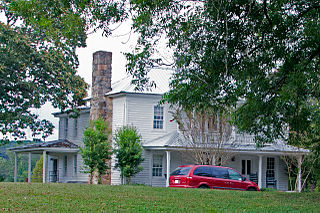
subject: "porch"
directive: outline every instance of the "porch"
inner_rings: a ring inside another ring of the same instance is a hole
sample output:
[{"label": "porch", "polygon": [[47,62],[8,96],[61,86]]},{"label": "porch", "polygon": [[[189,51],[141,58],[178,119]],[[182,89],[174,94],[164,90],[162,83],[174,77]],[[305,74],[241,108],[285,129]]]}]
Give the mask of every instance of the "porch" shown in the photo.
[{"label": "porch", "polygon": [[17,182],[17,154],[28,154],[28,182],[30,183],[32,178],[31,175],[32,171],[31,164],[31,158],[33,154],[38,154],[42,155],[43,160],[42,171],[42,183],[53,182],[63,182],[65,177],[68,176],[68,167],[70,171],[73,163],[73,168],[77,168],[77,154],[79,150],[78,146],[67,140],[56,140],[47,142],[32,144],[23,146],[15,147],[8,149],[13,152],[15,156],[14,177],[14,182]]},{"label": "porch", "polygon": [[[288,191],[288,180],[287,167],[281,156],[292,156],[297,158],[298,164],[298,185],[297,190],[301,192],[301,172],[302,156],[308,153],[308,150],[302,149],[287,145],[280,141],[270,144],[258,148],[255,143],[247,138],[234,137],[234,141],[229,142],[224,144],[223,151],[229,156],[229,160],[222,166],[232,167],[248,179],[256,182],[259,188],[266,187],[271,188],[275,188],[282,191]],[[192,149],[184,147],[184,138],[177,132],[173,132],[163,137],[155,139],[144,145],[145,150],[148,154],[150,162],[148,170],[151,180],[149,185],[165,186],[169,186],[169,175],[176,167],[180,165],[195,164],[195,160],[192,157]],[[162,170],[162,174],[160,176],[158,170]]]}]

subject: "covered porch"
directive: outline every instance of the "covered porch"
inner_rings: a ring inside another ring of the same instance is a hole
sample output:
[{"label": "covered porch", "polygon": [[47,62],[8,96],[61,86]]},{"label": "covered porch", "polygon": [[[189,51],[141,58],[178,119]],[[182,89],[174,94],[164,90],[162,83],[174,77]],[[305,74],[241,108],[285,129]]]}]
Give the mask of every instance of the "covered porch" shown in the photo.
[{"label": "covered porch", "polygon": [[[239,172],[248,179],[254,182],[256,182],[259,187],[272,188],[283,191],[288,191],[288,180],[287,167],[282,157],[285,156],[289,156],[297,158],[298,164],[297,191],[301,192],[301,171],[302,157],[310,151],[282,144],[278,141],[273,144],[267,144],[264,146],[258,148],[255,143],[229,143],[224,146],[224,151],[229,157],[227,162],[222,165],[233,168]],[[176,132],[152,141],[144,145],[144,147],[149,154],[151,162],[149,168],[151,180],[149,185],[168,186],[170,173],[179,165],[196,164],[189,147],[188,150],[180,144],[183,136]],[[163,171],[161,177],[156,177],[154,174],[159,166]]]},{"label": "covered porch", "polygon": [[[40,143],[33,144],[22,146],[15,147],[8,149],[14,153],[15,158],[14,173],[14,182],[17,182],[17,170],[18,172],[17,163],[17,154],[28,154],[28,182],[30,183],[32,178],[31,176],[32,172],[31,163],[31,158],[33,154],[38,154],[42,155],[43,159],[42,172],[42,183],[53,182],[61,182],[62,176],[67,176],[68,163],[68,159],[72,159],[76,156],[79,151],[79,147],[75,144],[65,139],[61,140],[58,140]],[[75,157],[76,161],[78,159]]]}]

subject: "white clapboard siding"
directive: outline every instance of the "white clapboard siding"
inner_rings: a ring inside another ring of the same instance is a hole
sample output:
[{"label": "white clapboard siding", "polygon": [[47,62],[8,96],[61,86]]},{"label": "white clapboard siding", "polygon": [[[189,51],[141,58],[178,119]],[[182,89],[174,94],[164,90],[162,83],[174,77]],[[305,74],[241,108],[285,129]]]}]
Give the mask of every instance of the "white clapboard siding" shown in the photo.
[{"label": "white clapboard siding", "polygon": [[281,158],[282,157],[278,157],[279,159],[279,164],[278,162],[279,167],[278,172],[279,172],[278,181],[277,180],[278,184],[278,189],[282,191],[288,191],[288,182],[287,167],[285,163]]},{"label": "white clapboard siding", "polygon": [[127,107],[128,111],[127,116],[128,116],[127,123],[128,125],[132,125],[137,127],[142,137],[143,141],[149,141],[153,139],[157,138],[175,130],[177,126],[174,122],[169,122],[172,120],[172,116],[169,112],[169,104],[164,105],[164,129],[153,129],[154,107],[158,105],[159,101],[161,100],[161,96],[153,95],[139,95],[133,94],[135,95],[127,95]]}]

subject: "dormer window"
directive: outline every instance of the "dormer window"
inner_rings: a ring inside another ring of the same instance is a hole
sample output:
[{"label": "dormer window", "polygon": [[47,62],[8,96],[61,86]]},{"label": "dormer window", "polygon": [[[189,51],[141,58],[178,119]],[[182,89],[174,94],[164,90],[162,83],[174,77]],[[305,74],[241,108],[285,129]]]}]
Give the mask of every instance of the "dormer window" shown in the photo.
[{"label": "dormer window", "polygon": [[163,129],[163,107],[161,106],[154,106],[154,113],[153,128],[156,129]]}]

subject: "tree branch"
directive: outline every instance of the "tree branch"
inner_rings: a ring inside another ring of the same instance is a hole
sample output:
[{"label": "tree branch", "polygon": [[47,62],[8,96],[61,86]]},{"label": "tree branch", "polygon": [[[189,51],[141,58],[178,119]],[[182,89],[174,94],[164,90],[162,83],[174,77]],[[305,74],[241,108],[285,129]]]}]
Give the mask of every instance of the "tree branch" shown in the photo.
[{"label": "tree branch", "polygon": [[266,0],[264,0],[263,4],[264,14],[268,21],[270,26],[273,26],[273,24],[268,14],[267,9],[267,4]]}]

